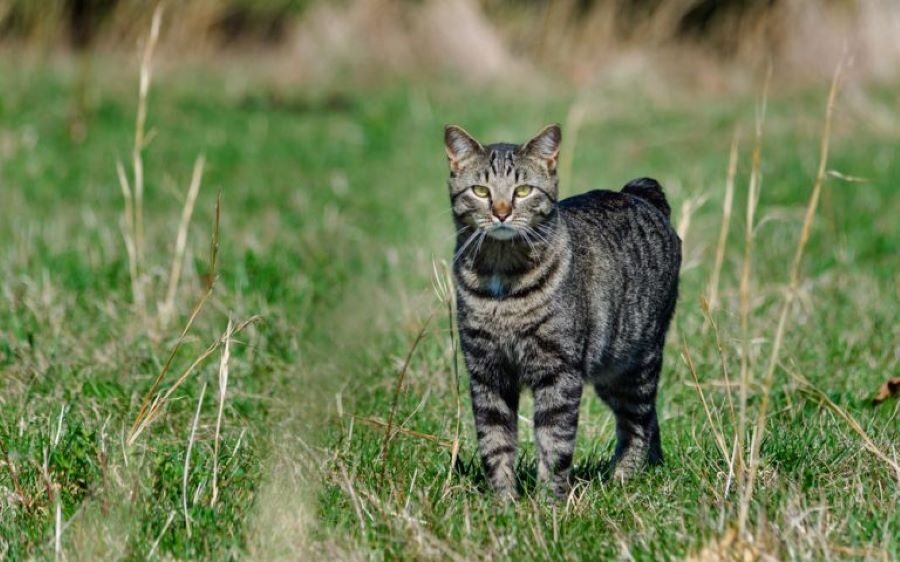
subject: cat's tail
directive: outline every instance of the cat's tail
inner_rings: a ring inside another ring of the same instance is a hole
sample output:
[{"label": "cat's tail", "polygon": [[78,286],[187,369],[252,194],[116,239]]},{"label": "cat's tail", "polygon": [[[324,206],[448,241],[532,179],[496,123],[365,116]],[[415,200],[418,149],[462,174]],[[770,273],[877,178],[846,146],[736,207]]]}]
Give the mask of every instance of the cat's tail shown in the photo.
[{"label": "cat's tail", "polygon": [[667,201],[662,187],[655,179],[644,177],[630,181],[622,188],[621,192],[630,194],[638,197],[650,203],[664,214],[667,219],[670,219],[671,209]]}]

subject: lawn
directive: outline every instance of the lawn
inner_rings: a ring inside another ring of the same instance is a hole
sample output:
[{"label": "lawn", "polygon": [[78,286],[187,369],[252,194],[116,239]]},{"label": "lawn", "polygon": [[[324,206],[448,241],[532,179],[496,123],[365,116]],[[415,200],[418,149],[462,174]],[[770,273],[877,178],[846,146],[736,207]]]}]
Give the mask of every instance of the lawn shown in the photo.
[{"label": "lawn", "polygon": [[[817,165],[829,83],[789,87],[774,79],[762,128],[759,207],[754,218],[746,328],[742,328],[740,284],[758,90],[720,94],[640,89],[639,83],[611,83],[577,92],[551,86],[535,92],[442,79],[306,88],[235,65],[164,65],[150,90],[145,151],[144,253],[139,273],[147,303],[135,304],[117,164],[121,160],[130,180],[138,72],[130,59],[99,59],[87,72],[72,59],[0,58],[0,559],[296,559],[303,553],[322,559],[655,559],[711,556],[719,548],[791,559],[898,559],[898,401],[871,406],[871,397],[900,364],[899,222],[900,134],[894,86],[846,81],[835,110],[828,171],[788,314],[771,393],[762,385]],[[441,126],[454,121],[485,140],[523,140],[550,121],[563,122],[562,190],[569,194],[594,187],[617,188],[635,176],[652,175],[665,185],[685,240],[681,295],[667,350],[659,403],[666,464],[622,485],[598,476],[614,445],[613,418],[593,394],[584,395],[576,457],[577,484],[567,503],[546,502],[535,489],[528,400],[522,411],[521,502],[502,505],[487,492],[476,455],[465,371],[455,354],[444,269],[453,252]],[[768,397],[756,484],[748,501],[745,541],[734,538],[742,497],[730,471],[742,361],[746,365],[749,426]],[[258,318],[228,340],[228,385],[220,384],[221,344],[171,394],[145,431],[129,440],[144,397],[171,357],[163,392],[234,323]],[[205,164],[171,319],[162,315],[184,201],[196,159],[202,153]],[[720,302],[707,319],[703,303],[714,267],[732,137],[740,129],[734,205],[718,288]],[[213,289],[183,339],[182,331],[209,286]],[[211,258],[211,238],[217,229],[218,253]]]}]

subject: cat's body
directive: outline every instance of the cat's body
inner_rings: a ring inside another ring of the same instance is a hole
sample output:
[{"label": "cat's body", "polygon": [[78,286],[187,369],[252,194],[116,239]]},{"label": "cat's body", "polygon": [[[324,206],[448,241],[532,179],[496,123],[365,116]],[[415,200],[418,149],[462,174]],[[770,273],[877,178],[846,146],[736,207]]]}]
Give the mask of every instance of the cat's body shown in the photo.
[{"label": "cat's body", "polygon": [[[520,392],[529,388],[535,396],[534,426],[538,452],[538,475],[558,496],[567,491],[583,384],[591,384],[617,416],[616,475],[625,479],[646,463],[662,462],[655,402],[665,336],[675,306],[680,262],[680,240],[668,221],[669,208],[657,182],[647,179],[633,181],[620,192],[594,191],[556,202],[555,160],[560,137],[558,128],[549,128],[526,145],[454,145],[452,137],[446,142],[451,160],[451,196],[458,233],[457,255],[454,264],[460,337],[470,379],[480,453],[491,485],[502,495],[516,496],[514,467],[517,445],[517,411]],[[490,190],[488,197],[470,196],[471,201],[459,202],[469,181]],[[486,222],[479,199],[485,199],[492,222]]]}]

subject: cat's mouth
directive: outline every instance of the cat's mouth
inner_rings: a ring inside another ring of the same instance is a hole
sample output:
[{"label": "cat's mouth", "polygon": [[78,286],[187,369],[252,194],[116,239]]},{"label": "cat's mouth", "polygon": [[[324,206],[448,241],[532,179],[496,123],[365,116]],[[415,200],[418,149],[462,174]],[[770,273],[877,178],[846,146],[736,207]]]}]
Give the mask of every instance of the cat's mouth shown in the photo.
[{"label": "cat's mouth", "polygon": [[494,224],[487,232],[487,235],[492,238],[498,240],[510,240],[518,235],[517,229],[510,225],[502,223],[498,224]]}]

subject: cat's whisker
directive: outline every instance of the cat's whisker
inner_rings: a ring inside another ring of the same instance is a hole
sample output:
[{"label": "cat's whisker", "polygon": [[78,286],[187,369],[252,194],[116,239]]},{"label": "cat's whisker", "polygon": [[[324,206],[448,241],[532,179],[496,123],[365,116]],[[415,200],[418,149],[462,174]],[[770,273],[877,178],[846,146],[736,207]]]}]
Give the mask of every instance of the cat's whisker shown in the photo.
[{"label": "cat's whisker", "polygon": [[530,237],[528,232],[527,228],[520,229],[519,232],[532,252],[535,252],[536,250],[535,246]]},{"label": "cat's whisker", "polygon": [[478,241],[477,245],[475,249],[475,255],[477,256],[480,252],[483,243],[486,237],[486,233],[485,231],[481,231],[481,236]]},{"label": "cat's whisker", "polygon": [[458,239],[460,235],[473,227],[467,225],[451,234],[440,238],[439,243],[444,243],[451,239]]},{"label": "cat's whisker", "polygon": [[[543,243],[541,244],[547,245],[548,241],[545,237],[540,234],[533,228],[526,224],[521,224],[519,227],[522,234],[526,241],[529,241],[529,234],[534,237],[537,241]],[[535,249],[534,245],[529,242],[530,247],[534,250]]]},{"label": "cat's whisker", "polygon": [[452,261],[455,264],[458,259],[463,255],[465,251],[472,243],[480,233],[482,231],[476,231],[467,238],[466,242],[462,245],[455,255]]},{"label": "cat's whisker", "polygon": [[554,233],[554,229],[549,225],[542,223],[535,226],[535,230],[539,231],[539,232],[548,236],[552,236]]},{"label": "cat's whisker", "polygon": [[472,226],[468,225],[465,226],[457,230],[455,233],[457,236],[472,228]]},{"label": "cat's whisker", "polygon": [[546,245],[546,244],[550,244],[546,236],[545,236],[537,229],[527,225],[525,225],[525,228],[542,242]]}]

